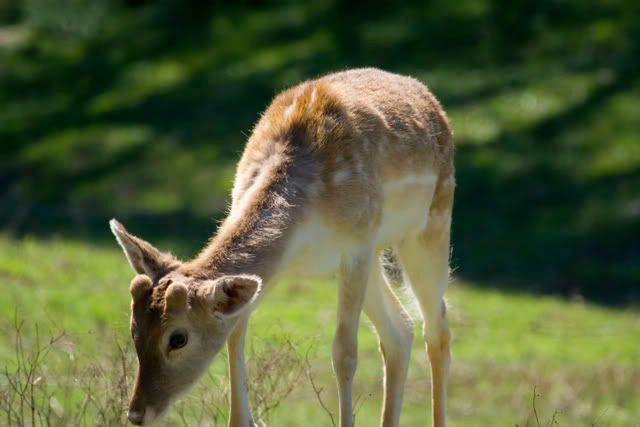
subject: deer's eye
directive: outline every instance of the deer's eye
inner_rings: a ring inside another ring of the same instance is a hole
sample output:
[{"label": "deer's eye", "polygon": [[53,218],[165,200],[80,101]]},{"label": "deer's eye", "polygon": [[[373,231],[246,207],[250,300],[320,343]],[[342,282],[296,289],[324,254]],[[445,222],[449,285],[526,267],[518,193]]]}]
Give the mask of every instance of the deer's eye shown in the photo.
[{"label": "deer's eye", "polygon": [[188,335],[186,331],[182,330],[177,330],[172,333],[169,340],[169,346],[171,350],[179,349],[183,347],[187,344],[188,340]]}]

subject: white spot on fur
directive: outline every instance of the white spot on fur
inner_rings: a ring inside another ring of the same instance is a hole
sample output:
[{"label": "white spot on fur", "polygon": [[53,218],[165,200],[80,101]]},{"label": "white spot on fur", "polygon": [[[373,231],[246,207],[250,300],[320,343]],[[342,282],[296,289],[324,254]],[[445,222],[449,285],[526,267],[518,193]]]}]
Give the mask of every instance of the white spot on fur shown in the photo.
[{"label": "white spot on fur", "polygon": [[449,176],[442,184],[444,188],[449,188],[454,187],[455,183],[453,176]]},{"label": "white spot on fur", "polygon": [[284,116],[287,117],[291,115],[294,111],[296,105],[297,99],[293,99],[295,100],[284,110]]},{"label": "white spot on fur", "polygon": [[347,169],[341,169],[336,172],[334,176],[334,182],[335,184],[339,184],[343,183],[347,181],[351,178],[352,174],[350,173],[352,172]]},{"label": "white spot on fur", "polygon": [[317,95],[317,89],[315,88],[313,88],[310,99],[309,106],[310,107],[312,106],[316,99]]},{"label": "white spot on fur", "polygon": [[366,172],[364,169],[364,162],[362,158],[360,157],[355,157],[354,162],[355,160],[355,169],[357,174],[361,176],[366,176]]}]

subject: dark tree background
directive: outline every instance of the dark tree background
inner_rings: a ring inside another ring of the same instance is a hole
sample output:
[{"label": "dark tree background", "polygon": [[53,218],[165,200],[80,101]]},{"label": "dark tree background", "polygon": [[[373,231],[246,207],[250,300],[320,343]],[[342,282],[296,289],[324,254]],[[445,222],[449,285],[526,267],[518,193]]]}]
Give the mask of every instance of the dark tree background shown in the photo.
[{"label": "dark tree background", "polygon": [[578,0],[510,1],[493,0],[370,2],[306,1],[207,2],[167,0],[92,1],[0,0],[0,228],[15,235],[56,235],[112,243],[105,221],[115,215],[155,241],[171,240],[186,257],[207,239],[224,211],[235,164],[251,126],[276,92],[301,80],[348,67],[374,66],[415,76],[429,85],[449,112],[456,132],[458,187],[454,222],[453,261],[457,274],[482,286],[583,297],[603,304],[628,304],[640,301],[640,24],[640,2],[621,0],[587,2]]}]

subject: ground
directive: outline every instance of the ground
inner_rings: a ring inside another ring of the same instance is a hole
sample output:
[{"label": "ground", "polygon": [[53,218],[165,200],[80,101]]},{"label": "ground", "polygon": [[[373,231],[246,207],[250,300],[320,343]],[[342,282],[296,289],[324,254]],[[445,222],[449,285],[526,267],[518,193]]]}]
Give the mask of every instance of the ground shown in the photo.
[{"label": "ground", "polygon": [[[537,394],[535,406],[541,425],[548,425],[553,416],[559,426],[631,426],[640,416],[640,353],[636,344],[640,331],[640,317],[631,310],[611,310],[580,301],[563,301],[555,298],[523,293],[490,291],[461,280],[452,281],[448,294],[453,342],[453,360],[449,407],[452,426],[536,425],[533,396]],[[101,369],[110,379],[94,375],[96,399],[108,407],[105,387],[116,387],[121,370],[113,362],[118,343],[125,347],[130,364],[132,349],[128,332],[129,298],[127,287],[132,274],[116,242],[103,246],[81,241],[26,238],[20,242],[5,236],[0,239],[3,304],[0,310],[0,365],[13,364],[13,317],[25,320],[26,341],[34,340],[33,325],[38,322],[41,336],[63,330],[68,334],[55,346],[42,369],[45,384],[52,386],[68,383],[74,377],[87,382],[87,371]],[[327,406],[336,414],[335,390],[329,361],[336,292],[334,281],[282,282],[263,302],[251,320],[252,375],[275,386],[267,394],[280,395],[293,384],[293,392],[266,416],[272,426],[326,426],[332,424],[316,397],[302,363],[307,356],[313,380]],[[375,337],[365,320],[360,330],[360,353],[355,392],[358,397],[357,425],[376,425],[380,408],[382,367]],[[423,344],[416,338],[401,423],[408,426],[425,425],[429,414],[428,371]],[[188,422],[194,424],[203,398],[220,407],[214,415],[224,420],[225,357],[223,353],[213,363],[208,378],[179,404]],[[73,406],[82,396],[64,400],[62,391],[55,395],[67,412],[74,412]],[[166,425],[180,424],[182,420],[174,408],[166,420]],[[271,370],[272,376],[264,377],[263,369]],[[97,404],[87,412],[99,412]]]}]

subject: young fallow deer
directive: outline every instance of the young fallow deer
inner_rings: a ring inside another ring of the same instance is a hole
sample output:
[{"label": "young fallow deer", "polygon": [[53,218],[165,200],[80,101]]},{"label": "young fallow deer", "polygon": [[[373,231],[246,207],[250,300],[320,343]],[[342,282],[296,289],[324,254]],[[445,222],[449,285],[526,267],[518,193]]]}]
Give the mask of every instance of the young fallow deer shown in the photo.
[{"label": "young fallow deer", "polygon": [[227,342],[231,389],[229,426],[254,426],[247,397],[243,350],[250,312],[284,274],[317,278],[339,272],[337,319],[332,357],[338,390],[340,427],[352,426],[352,387],[357,361],[357,333],[362,308],[376,329],[384,362],[384,398],[381,426],[398,426],[413,334],[413,322],[386,281],[380,263],[381,249],[392,248],[417,299],[424,321],[423,333],[431,366],[433,426],[446,426],[447,377],[450,361],[449,336],[443,295],[448,282],[448,264],[454,178],[452,134],[444,110],[427,88],[416,80],[375,69],[355,69],[305,82],[278,95],[258,122],[237,167],[230,212],[217,234],[194,260],[183,262],[128,233],[115,219],[109,224],[137,275],[129,286],[132,297],[131,331],[140,365],[128,413],[129,420],[136,425],[149,425],[163,413],[173,399],[196,381]]}]

